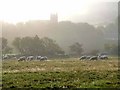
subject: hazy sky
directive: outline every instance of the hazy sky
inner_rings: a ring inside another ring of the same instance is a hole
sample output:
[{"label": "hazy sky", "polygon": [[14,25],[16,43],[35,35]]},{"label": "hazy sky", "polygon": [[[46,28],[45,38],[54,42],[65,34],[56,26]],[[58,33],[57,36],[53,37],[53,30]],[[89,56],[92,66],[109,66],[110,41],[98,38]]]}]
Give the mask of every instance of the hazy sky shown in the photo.
[{"label": "hazy sky", "polygon": [[116,3],[120,0],[0,0],[0,9],[1,13],[0,16],[0,20],[1,20],[14,23],[21,21],[33,20],[40,19],[44,20],[45,19],[49,19],[51,13],[57,13],[59,17],[59,21],[64,20],[70,20],[77,21],[77,20],[79,21],[77,17],[81,16],[79,17],[85,16],[90,14],[91,10],[96,3],[103,2],[116,2]]}]

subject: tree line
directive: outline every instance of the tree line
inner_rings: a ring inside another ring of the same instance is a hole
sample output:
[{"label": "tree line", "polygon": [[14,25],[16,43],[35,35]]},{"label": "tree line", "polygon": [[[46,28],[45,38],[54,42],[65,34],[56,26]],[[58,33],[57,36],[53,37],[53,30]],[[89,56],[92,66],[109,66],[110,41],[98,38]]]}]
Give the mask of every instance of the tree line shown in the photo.
[{"label": "tree line", "polygon": [[[52,56],[61,55],[65,55],[65,51],[57,44],[55,40],[52,39],[47,37],[41,38],[40,39],[37,35],[33,37],[21,37],[23,38],[17,37],[13,40],[12,45],[14,46],[13,48],[9,46],[8,47],[8,42],[6,38],[4,38],[4,37],[0,39],[1,41],[2,39],[2,53],[4,54],[8,54],[13,53],[13,49],[14,49],[21,55],[40,55],[45,56],[43,55]],[[68,46],[69,48],[69,53],[70,51],[69,55],[78,56],[82,55],[84,52],[83,45],[77,42],[76,43],[72,43],[74,44]],[[106,52],[111,52],[113,54],[117,54],[118,52],[117,53],[118,49],[118,46],[113,44],[109,45],[111,44],[106,44],[105,43],[104,48]],[[92,50],[89,54],[95,55],[99,53],[99,50],[93,49],[95,50]]]},{"label": "tree line", "polygon": [[[114,54],[114,53],[118,53],[116,51],[118,45],[117,44],[117,40],[113,40],[113,39],[118,37],[117,24],[118,26],[117,22],[112,23],[105,26],[98,26],[96,27],[87,23],[75,23],[68,21],[63,21],[56,23],[50,23],[46,21],[46,22],[39,20],[36,21],[32,20],[34,21],[30,21],[23,23],[18,23],[14,25],[9,23],[3,23],[2,25],[3,33],[2,31],[2,36],[6,38],[8,41],[7,43],[12,46],[14,44],[12,44],[15,38],[18,37],[18,38],[21,37],[20,39],[22,39],[22,43],[27,41],[24,41],[26,37],[26,36],[33,37],[36,35],[37,35],[41,38],[40,41],[41,43],[41,39],[42,39],[47,36],[49,39],[56,40],[56,44],[63,49],[64,53],[77,55],[78,49],[76,49],[78,44],[77,44],[78,42],[81,46],[78,47],[82,47],[83,50],[80,50],[79,54],[86,53],[84,52],[92,53],[94,54],[98,52],[105,51],[110,52]],[[22,49],[20,50],[14,47],[13,48],[17,49],[17,51],[24,53],[26,52]],[[70,51],[70,46],[75,44],[76,48],[74,49],[73,47]],[[6,50],[9,49],[11,48],[6,48]],[[30,41],[34,41],[35,40],[30,40]],[[114,52],[113,53],[113,48],[114,48]],[[41,47],[43,48],[43,44]],[[109,50],[107,49],[108,47],[109,49]],[[73,51],[76,50],[76,52]],[[44,50],[46,53],[45,49]],[[29,37],[28,40],[29,41]],[[11,51],[10,49],[9,51]]]},{"label": "tree line", "polygon": [[[13,40],[12,45],[13,43],[14,48],[9,47],[7,41],[7,39],[3,38],[2,39],[2,52],[3,54],[12,53],[13,48],[14,49],[18,50],[16,51],[20,53],[18,54],[25,55],[45,55],[50,56],[61,55],[65,54],[64,50],[56,43],[56,41],[49,38],[48,37],[40,38],[36,35],[35,37],[22,37],[24,38],[17,37]],[[76,43],[70,46],[68,47],[70,47],[70,51],[71,51],[77,54],[81,54],[83,52],[82,45],[78,43]]]}]

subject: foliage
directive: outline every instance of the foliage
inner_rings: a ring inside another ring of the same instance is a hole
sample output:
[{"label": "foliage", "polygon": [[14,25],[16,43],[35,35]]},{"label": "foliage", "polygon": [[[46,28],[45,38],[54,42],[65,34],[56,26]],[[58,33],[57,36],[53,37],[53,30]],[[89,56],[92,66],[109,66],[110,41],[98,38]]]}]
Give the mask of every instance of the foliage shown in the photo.
[{"label": "foliage", "polygon": [[21,43],[21,39],[22,38],[16,37],[13,42],[14,47],[21,52],[21,48],[20,43]]},{"label": "foliage", "polygon": [[45,37],[40,39],[37,35],[34,37],[24,37],[20,39],[21,38],[17,38],[13,41],[13,45],[18,49],[21,54],[28,55],[55,55],[57,53],[62,53],[60,52],[64,53],[57,43],[53,40],[49,38]]},{"label": "foliage", "polygon": [[[51,38],[57,41],[57,42],[65,51],[67,54],[69,51],[68,46],[74,43],[75,42],[79,42],[85,46],[82,47],[86,48],[83,50],[86,52],[90,52],[90,50],[99,49],[99,51],[102,51],[104,48],[104,44],[109,41],[111,42],[109,43],[116,43],[117,41],[118,35],[117,22],[116,22],[106,25],[106,27],[97,25],[97,27],[89,24],[90,23],[75,23],[68,21],[62,21],[55,24],[51,23],[44,22],[40,20],[32,20],[34,21],[29,21],[25,23],[18,23],[15,25],[6,23],[2,23],[3,29],[4,37],[8,39],[9,42],[7,43],[11,44],[12,40],[16,37],[22,37],[27,36],[31,37],[36,35],[36,34],[42,38],[46,36]],[[116,40],[111,40],[113,39],[115,39]],[[19,51],[22,52],[24,51]],[[109,38],[110,40],[108,40]],[[106,50],[105,52],[107,52]]]},{"label": "foliage", "polygon": [[93,50],[88,54],[94,55],[98,55],[99,51],[100,50]]},{"label": "foliage", "polygon": [[91,25],[87,23],[74,23],[70,21],[63,21],[56,23],[52,24],[54,23],[45,22],[47,21],[44,22],[37,20],[33,21],[29,21],[24,24],[25,23],[18,23],[15,25],[14,25],[3,23],[3,33],[8,33],[4,35],[5,37],[9,39],[9,41],[13,40],[16,37],[22,37],[27,36],[31,37],[36,35],[36,34],[42,38],[47,36],[48,37],[49,37],[57,41],[62,48],[68,52],[68,49],[65,49],[70,45],[75,42],[81,42],[79,43],[84,44],[84,47],[90,48],[92,49],[97,48],[101,48],[101,46],[103,46],[104,39],[102,30],[97,30],[97,28],[92,25]]},{"label": "foliage", "polygon": [[75,55],[81,55],[83,51],[82,45],[77,42],[73,44],[74,45],[69,46],[71,52]]},{"label": "foliage", "polygon": [[6,38],[2,38],[0,40],[2,39],[2,43],[1,41],[2,45],[2,52],[3,54],[12,53],[12,48],[8,46],[8,42]]},{"label": "foliage", "polygon": [[104,48],[107,52],[108,51],[112,48],[110,44],[104,44]]},{"label": "foliage", "polygon": [[108,43],[104,45],[104,47],[105,51],[106,51],[113,55],[118,55],[118,45],[114,44],[108,44]]}]

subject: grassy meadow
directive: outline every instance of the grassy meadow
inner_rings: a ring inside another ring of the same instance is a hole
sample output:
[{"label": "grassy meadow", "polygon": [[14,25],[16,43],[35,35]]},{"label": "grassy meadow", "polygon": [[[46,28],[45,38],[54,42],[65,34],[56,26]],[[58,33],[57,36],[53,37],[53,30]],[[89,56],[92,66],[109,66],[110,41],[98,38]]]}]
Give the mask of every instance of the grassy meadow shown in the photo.
[{"label": "grassy meadow", "polygon": [[19,62],[16,60],[7,60],[2,62],[2,71],[3,69],[2,78],[2,87],[5,88],[103,88],[107,87],[110,88],[114,88],[120,87],[120,83],[119,78],[120,76],[118,72],[118,59],[116,58],[111,58],[108,60],[97,60],[92,61],[84,60],[81,61],[77,58],[70,58],[66,59],[57,59],[45,61],[36,61],[38,60],[30,61],[23,61]]}]

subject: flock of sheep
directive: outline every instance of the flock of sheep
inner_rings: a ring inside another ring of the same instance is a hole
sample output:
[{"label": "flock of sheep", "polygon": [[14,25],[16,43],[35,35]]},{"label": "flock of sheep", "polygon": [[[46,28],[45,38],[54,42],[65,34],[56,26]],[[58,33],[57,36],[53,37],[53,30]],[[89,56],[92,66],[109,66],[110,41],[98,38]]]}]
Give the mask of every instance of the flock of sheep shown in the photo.
[{"label": "flock of sheep", "polygon": [[21,56],[23,57],[19,57],[18,60],[18,61],[29,60],[35,60],[33,59],[40,60],[47,60],[48,59],[47,56],[39,56],[33,57],[35,56],[31,56],[25,57],[27,56]]},{"label": "flock of sheep", "polygon": [[38,60],[47,60],[48,59],[47,56],[35,56],[37,57],[33,56],[21,56],[18,58],[14,56],[9,57],[11,56],[3,56],[2,59],[4,60],[13,58],[18,60],[19,61],[25,61]]},{"label": "flock of sheep", "polygon": [[[48,60],[47,56],[39,56],[41,55],[37,56],[31,56],[33,55],[29,56],[19,56],[18,58],[15,56],[3,56],[2,58],[3,60],[8,59],[13,59],[13,58],[19,61],[25,61],[38,60],[43,61],[44,60]],[[102,55],[92,56],[84,55],[80,57],[79,60],[103,60],[108,59],[108,56],[106,55]]]},{"label": "flock of sheep", "polygon": [[108,59],[108,56],[107,55],[103,55],[93,56],[91,56],[84,55],[80,57],[80,60],[101,60]]}]

